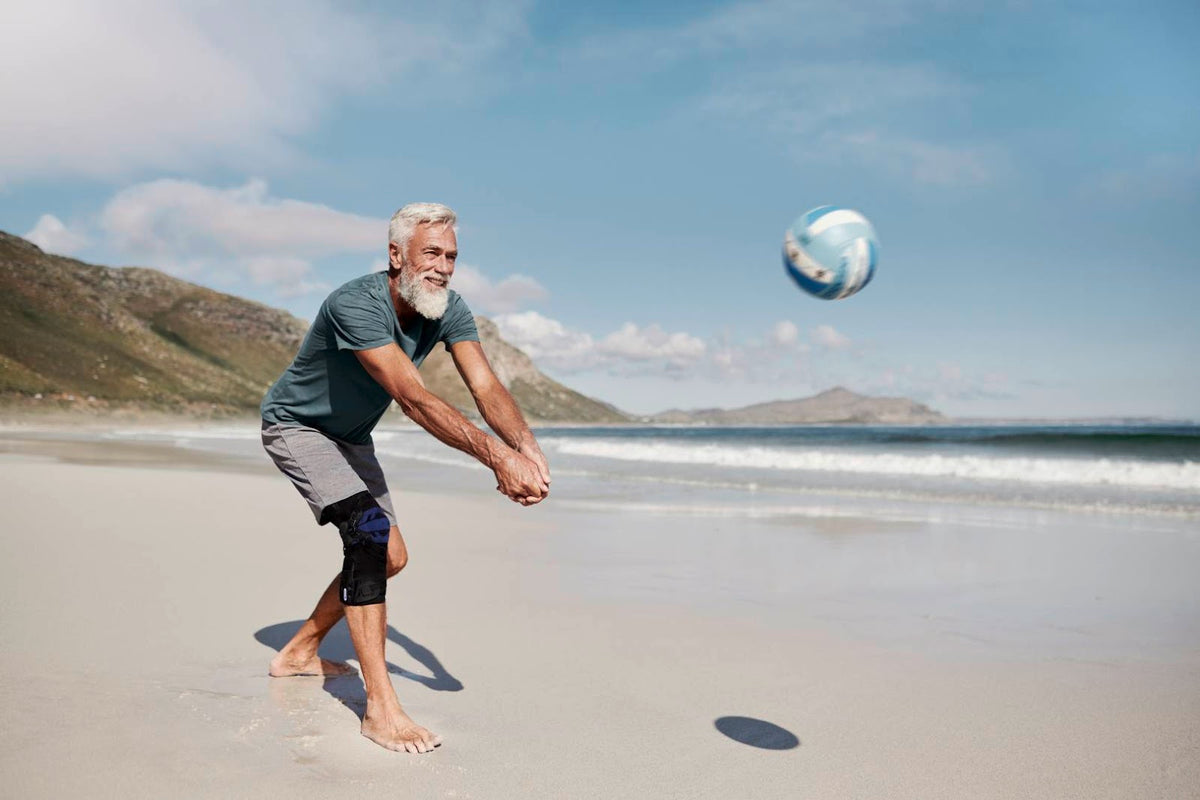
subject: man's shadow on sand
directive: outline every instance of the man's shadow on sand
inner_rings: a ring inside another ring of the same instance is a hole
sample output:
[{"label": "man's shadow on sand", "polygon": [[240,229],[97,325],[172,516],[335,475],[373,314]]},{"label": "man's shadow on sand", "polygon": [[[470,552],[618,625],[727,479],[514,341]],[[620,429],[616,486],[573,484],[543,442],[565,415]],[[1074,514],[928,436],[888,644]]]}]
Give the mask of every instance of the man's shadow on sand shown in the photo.
[{"label": "man's shadow on sand", "polygon": [[[448,672],[432,651],[388,625],[386,638],[402,647],[410,656],[427,670],[428,674],[421,674],[407,670],[388,661],[387,672],[421,684],[434,691],[460,692],[464,687],[460,681]],[[361,716],[365,711],[365,690],[358,676],[325,678],[322,688]],[[357,657],[344,619],[327,634],[320,647],[320,655],[327,659],[344,662]],[[281,650],[303,624],[302,619],[267,626],[255,632],[254,637],[257,641],[277,651]]]}]

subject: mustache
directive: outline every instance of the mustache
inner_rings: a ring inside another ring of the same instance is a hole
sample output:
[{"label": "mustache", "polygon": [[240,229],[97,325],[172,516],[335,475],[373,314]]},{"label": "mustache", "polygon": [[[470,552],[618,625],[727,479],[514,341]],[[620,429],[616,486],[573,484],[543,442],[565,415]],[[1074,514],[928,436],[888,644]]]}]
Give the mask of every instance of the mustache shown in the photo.
[{"label": "mustache", "polygon": [[430,277],[440,278],[446,286],[438,288],[448,288],[451,281],[452,276],[439,273],[433,269],[422,271],[406,270],[407,275],[403,270],[401,277],[407,277],[410,283],[417,284],[423,282],[425,278]]}]

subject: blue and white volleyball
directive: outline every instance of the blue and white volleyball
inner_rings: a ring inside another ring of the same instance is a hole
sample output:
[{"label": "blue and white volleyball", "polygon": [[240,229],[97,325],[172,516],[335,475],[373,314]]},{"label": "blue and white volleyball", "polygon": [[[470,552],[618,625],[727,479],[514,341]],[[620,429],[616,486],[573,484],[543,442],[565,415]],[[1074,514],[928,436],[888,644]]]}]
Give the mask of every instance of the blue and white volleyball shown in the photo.
[{"label": "blue and white volleyball", "polygon": [[878,260],[879,247],[875,232],[869,221],[858,211],[826,204],[800,216],[785,233],[783,259],[786,271],[803,290],[821,299],[843,299],[861,290],[873,277]]}]

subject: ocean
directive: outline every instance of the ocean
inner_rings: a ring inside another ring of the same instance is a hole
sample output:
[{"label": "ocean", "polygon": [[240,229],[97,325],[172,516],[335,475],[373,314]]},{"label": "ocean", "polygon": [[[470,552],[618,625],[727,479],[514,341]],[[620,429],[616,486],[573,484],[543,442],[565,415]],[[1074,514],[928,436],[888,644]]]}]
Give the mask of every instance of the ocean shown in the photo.
[{"label": "ocean", "polygon": [[[699,426],[552,427],[534,429],[553,469],[556,506],[671,514],[773,518],[852,515],[894,517],[971,508],[1043,510],[1200,521],[1200,424],[1092,425],[970,425],[929,426],[843,426],[721,427]],[[492,491],[495,483],[484,467],[413,426],[386,426],[375,432],[376,450],[394,489]],[[113,438],[167,440],[180,446],[262,459],[256,427],[239,425],[174,431],[123,430],[105,434]]]},{"label": "ocean", "polygon": [[[412,425],[382,427],[373,436],[404,531],[413,492],[441,494],[450,504],[471,495],[493,502],[497,518],[526,523],[542,557],[555,564],[574,595],[610,602],[706,608],[713,613],[744,613],[756,620],[805,618],[843,636],[965,657],[978,653],[1087,659],[1176,657],[1199,641],[1200,599],[1195,578],[1200,557],[1200,425],[961,424],[926,426],[662,427],[547,427],[535,429],[552,467],[551,498],[532,509],[518,509],[496,495],[491,471]],[[281,482],[260,446],[253,421],[234,426],[112,431],[102,436],[221,453]],[[405,532],[415,542],[437,531],[426,528]]]}]

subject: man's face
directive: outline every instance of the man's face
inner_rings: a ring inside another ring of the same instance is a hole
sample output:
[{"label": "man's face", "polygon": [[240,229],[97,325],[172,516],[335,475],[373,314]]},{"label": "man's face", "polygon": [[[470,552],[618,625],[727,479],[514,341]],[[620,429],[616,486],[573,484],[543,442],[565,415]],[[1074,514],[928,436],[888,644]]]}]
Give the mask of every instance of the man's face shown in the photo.
[{"label": "man's face", "polygon": [[402,254],[395,243],[389,245],[390,261],[400,268],[400,296],[422,316],[431,319],[438,319],[444,314],[448,301],[448,284],[453,274],[457,253],[456,235],[450,224],[420,224]]}]

